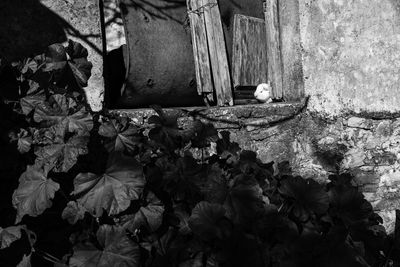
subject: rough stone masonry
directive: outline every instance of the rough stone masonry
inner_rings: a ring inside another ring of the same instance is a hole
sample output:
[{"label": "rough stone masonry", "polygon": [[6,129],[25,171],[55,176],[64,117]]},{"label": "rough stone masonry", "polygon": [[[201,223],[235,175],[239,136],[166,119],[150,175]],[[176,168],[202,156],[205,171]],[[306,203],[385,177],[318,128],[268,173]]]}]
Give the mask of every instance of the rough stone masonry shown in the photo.
[{"label": "rough stone masonry", "polygon": [[[337,170],[354,173],[357,183],[382,217],[389,232],[393,230],[395,209],[400,209],[400,155],[400,96],[400,6],[397,0],[288,0],[280,2],[281,12],[297,12],[298,19],[292,16],[281,15],[281,34],[284,41],[283,49],[284,74],[288,79],[290,70],[297,69],[297,75],[287,80],[286,86],[298,88],[304,86],[304,90],[309,99],[306,111],[299,113],[290,104],[252,107],[235,107],[227,109],[212,109],[207,112],[207,116],[222,121],[216,125],[221,130],[230,130],[233,138],[244,148],[256,150],[264,162],[289,160],[294,171],[307,178],[313,178],[325,183],[329,174]],[[101,44],[97,0],[41,0],[42,4],[65,20],[79,32],[84,33],[97,48],[101,48]],[[87,92],[92,108],[97,111],[102,107],[104,91],[102,76],[102,58],[89,43],[83,43],[89,50],[89,57],[95,67]],[[127,112],[140,124],[152,111],[139,110]],[[236,124],[222,123],[227,119],[240,122]],[[280,120],[280,123],[267,123]]]}]

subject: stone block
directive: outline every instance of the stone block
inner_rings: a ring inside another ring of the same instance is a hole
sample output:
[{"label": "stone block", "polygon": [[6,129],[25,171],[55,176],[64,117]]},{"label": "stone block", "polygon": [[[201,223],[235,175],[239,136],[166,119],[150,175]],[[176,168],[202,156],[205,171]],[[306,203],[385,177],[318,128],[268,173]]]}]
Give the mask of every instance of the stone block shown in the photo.
[{"label": "stone block", "polygon": [[372,127],[372,122],[364,118],[356,117],[350,117],[347,121],[346,125],[349,127],[356,128],[365,129],[370,130]]}]

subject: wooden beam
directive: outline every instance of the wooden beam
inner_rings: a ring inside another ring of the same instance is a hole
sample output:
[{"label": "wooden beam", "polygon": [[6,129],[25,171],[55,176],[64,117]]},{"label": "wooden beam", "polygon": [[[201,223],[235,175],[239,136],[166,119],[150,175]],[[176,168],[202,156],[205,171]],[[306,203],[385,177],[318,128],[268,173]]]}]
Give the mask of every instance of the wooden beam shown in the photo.
[{"label": "wooden beam", "polygon": [[280,34],[279,22],[278,5],[278,0],[267,0],[264,3],[264,9],[266,25],[266,29],[268,52],[268,77],[271,82],[273,88],[272,93],[272,98],[279,99],[283,97],[283,85],[282,62],[281,57]]},{"label": "wooden beam", "polygon": [[233,85],[235,89],[239,86],[256,86],[261,83],[268,83],[267,47],[265,21],[262,19],[236,14],[234,18],[232,67],[232,73]]},{"label": "wooden beam", "polygon": [[210,61],[208,48],[206,28],[205,24],[204,13],[201,9],[201,3],[197,0],[187,0],[188,15],[190,22],[192,41],[193,50],[195,65],[197,88],[198,94],[202,96],[204,93],[209,101],[213,101],[213,87],[211,73]]},{"label": "wooden beam", "polygon": [[279,20],[280,28],[281,50],[283,73],[283,94],[285,101],[300,101],[304,96],[304,89],[303,72],[301,52],[299,3],[299,0],[285,0],[283,1],[279,1]]},{"label": "wooden beam", "polygon": [[217,98],[217,102],[218,106],[233,105],[231,82],[224,37],[220,14],[217,0],[197,0],[202,3],[202,8],[204,12],[205,21],[207,36],[211,67],[213,78],[214,86]]}]

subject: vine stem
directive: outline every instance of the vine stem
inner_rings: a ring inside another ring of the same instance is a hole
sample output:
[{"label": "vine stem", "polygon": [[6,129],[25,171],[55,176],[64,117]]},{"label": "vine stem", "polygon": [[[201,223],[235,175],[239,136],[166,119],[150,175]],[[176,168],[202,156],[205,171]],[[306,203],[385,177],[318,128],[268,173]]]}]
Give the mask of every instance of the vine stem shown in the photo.
[{"label": "vine stem", "polygon": [[53,263],[57,264],[61,264],[65,266],[68,266],[64,264],[61,260],[54,256],[44,251],[38,250],[36,249],[35,251],[44,259]]},{"label": "vine stem", "polygon": [[278,209],[278,214],[284,206],[285,204],[285,200]]}]

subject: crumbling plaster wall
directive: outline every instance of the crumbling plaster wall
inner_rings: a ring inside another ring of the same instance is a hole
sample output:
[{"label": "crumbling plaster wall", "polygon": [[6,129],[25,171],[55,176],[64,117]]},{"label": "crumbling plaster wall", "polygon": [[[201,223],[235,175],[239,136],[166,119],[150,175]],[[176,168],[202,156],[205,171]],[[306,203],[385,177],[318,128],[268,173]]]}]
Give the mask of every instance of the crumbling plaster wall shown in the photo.
[{"label": "crumbling plaster wall", "polygon": [[304,76],[306,94],[313,96],[309,107],[314,111],[331,116],[340,114],[349,110],[357,112],[366,111],[370,112],[393,111],[400,111],[400,78],[400,6],[398,0],[299,0],[300,22]]}]

